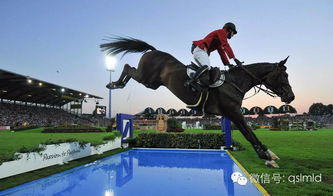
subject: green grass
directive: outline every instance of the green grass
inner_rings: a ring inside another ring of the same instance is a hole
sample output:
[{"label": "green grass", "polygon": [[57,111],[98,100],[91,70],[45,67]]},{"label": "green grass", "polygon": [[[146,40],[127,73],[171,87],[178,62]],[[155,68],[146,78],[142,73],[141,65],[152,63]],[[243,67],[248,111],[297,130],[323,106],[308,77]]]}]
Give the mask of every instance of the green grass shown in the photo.
[{"label": "green grass", "polygon": [[48,143],[58,142],[62,141],[71,140],[76,140],[83,143],[91,143],[93,146],[104,143],[104,138],[108,139],[115,134],[109,132],[89,133],[40,133],[44,128],[39,128],[23,131],[18,132],[2,131],[0,133],[0,162],[6,160],[12,160],[14,157],[14,153],[19,151],[23,149],[26,151],[33,151],[34,149],[38,149],[39,144],[47,142]]},{"label": "green grass", "polygon": [[[258,158],[251,146],[245,139],[239,131],[233,131],[233,138],[241,143],[247,149],[243,151],[234,151],[232,153],[251,174],[267,174],[270,176],[270,183],[261,183],[271,195],[333,195],[333,129],[323,129],[318,131],[278,131],[258,130],[254,132],[262,142],[269,147],[269,149],[279,156],[281,160],[277,161],[281,169],[275,169],[264,167],[264,161]],[[315,175],[322,174],[322,182],[297,182],[293,183],[288,181],[288,177],[301,174],[308,175],[312,174],[313,172]],[[277,172],[285,182],[277,183],[271,178]]]}]

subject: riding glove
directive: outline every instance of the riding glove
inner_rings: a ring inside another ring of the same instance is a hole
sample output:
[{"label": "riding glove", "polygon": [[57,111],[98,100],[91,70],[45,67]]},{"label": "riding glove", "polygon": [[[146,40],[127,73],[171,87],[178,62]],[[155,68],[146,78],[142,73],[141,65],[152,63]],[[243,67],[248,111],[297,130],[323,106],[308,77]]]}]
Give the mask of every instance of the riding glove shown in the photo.
[{"label": "riding glove", "polygon": [[234,58],[234,60],[237,66],[242,66],[242,62],[240,61],[236,58]]}]

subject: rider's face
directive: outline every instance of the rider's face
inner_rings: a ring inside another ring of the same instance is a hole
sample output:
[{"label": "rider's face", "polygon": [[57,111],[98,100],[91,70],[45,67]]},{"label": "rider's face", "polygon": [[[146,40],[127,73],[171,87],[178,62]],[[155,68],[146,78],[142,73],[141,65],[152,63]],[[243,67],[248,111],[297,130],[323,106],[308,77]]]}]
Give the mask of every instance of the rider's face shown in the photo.
[{"label": "rider's face", "polygon": [[228,39],[230,39],[234,36],[234,32],[232,31],[230,31],[229,34]]}]

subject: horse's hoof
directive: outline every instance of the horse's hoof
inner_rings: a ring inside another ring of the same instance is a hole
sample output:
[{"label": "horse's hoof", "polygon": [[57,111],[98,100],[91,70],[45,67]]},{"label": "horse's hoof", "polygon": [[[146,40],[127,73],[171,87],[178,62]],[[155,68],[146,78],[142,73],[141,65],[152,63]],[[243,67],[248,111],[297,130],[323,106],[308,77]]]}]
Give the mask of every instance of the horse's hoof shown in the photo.
[{"label": "horse's hoof", "polygon": [[280,168],[278,164],[273,160],[268,161],[270,160],[266,160],[265,163],[266,166],[272,168]]},{"label": "horse's hoof", "polygon": [[274,160],[280,160],[280,158],[274,153],[268,149],[269,150],[267,150],[270,155],[273,161]]},{"label": "horse's hoof", "polygon": [[125,85],[121,84],[117,84],[114,82],[108,84],[107,83],[106,88],[111,89],[115,89],[124,88]]},{"label": "horse's hoof", "polygon": [[113,89],[114,85],[113,83],[108,83],[106,86],[106,88],[111,89]]}]

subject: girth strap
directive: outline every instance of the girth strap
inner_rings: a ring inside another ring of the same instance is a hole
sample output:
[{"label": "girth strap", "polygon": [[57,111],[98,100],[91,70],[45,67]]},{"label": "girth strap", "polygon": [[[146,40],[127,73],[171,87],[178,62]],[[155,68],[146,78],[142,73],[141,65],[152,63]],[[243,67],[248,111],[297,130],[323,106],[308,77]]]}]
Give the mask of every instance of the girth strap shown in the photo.
[{"label": "girth strap", "polygon": [[192,105],[187,105],[187,108],[189,108],[193,110],[199,111],[203,113],[204,113],[204,108],[209,96],[209,92],[207,88],[203,88],[205,89],[200,93],[200,96],[196,104]]}]

